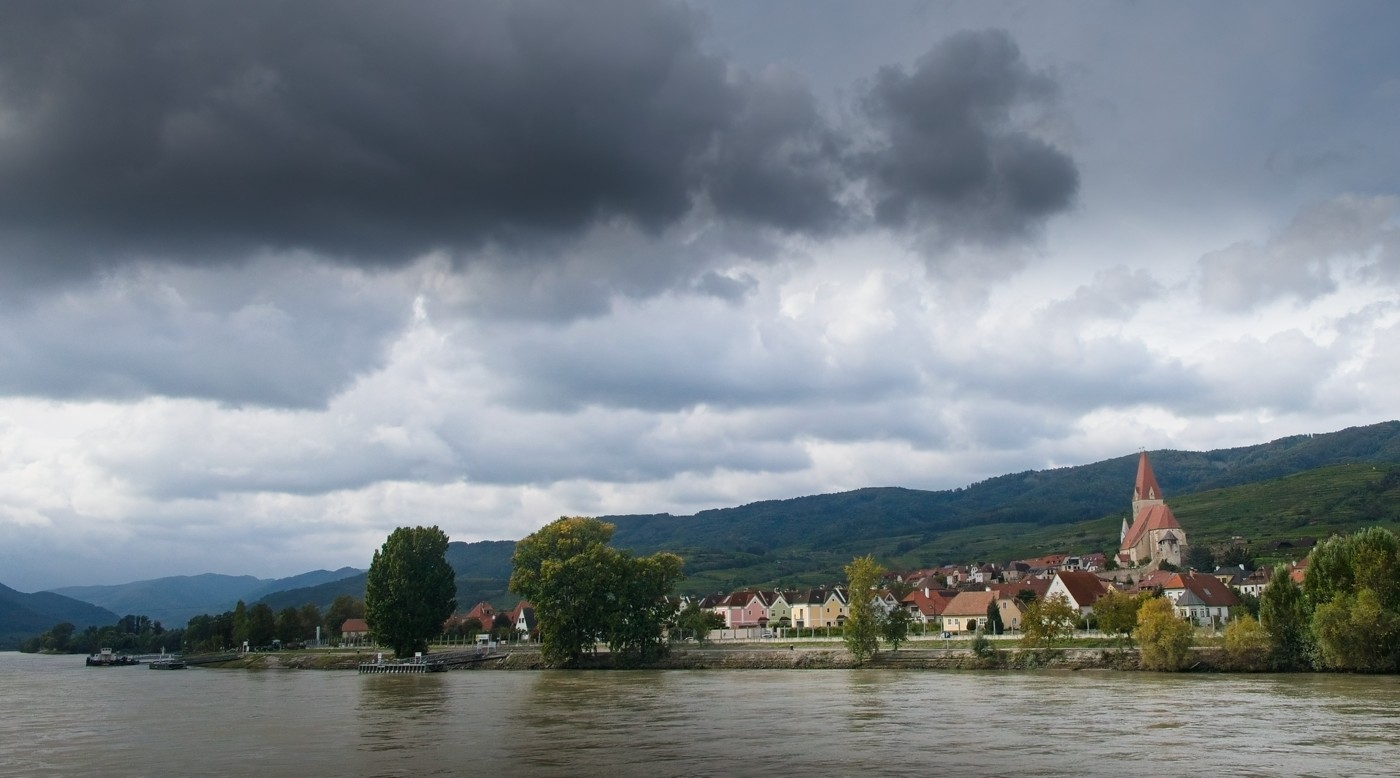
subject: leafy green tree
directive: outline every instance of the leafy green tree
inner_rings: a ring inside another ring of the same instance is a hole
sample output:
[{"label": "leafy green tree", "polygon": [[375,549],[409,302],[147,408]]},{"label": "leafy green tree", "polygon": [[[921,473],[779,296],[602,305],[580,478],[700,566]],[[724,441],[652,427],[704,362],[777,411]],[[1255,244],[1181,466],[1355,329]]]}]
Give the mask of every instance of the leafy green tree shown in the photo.
[{"label": "leafy green tree", "polygon": [[305,636],[301,618],[300,610],[289,605],[277,614],[275,634],[283,643],[288,643],[301,640]]},{"label": "leafy green tree", "polygon": [[1037,595],[1033,589],[1023,588],[1016,592],[1015,598],[1020,604],[1023,611],[1032,603],[1036,601]]},{"label": "leafy green tree", "polygon": [[1248,545],[1237,545],[1231,544],[1215,555],[1215,561],[1218,566],[1230,567],[1235,566],[1242,566],[1247,569],[1253,569],[1254,557]]},{"label": "leafy green tree", "polygon": [[1138,611],[1148,595],[1129,595],[1111,587],[1108,592],[1094,602],[1093,607],[1098,626],[1104,633],[1112,635],[1122,643],[1130,643],[1132,633],[1137,625]]},{"label": "leafy green tree", "polygon": [[518,542],[513,555],[509,589],[531,602],[540,624],[542,658],[551,665],[574,665],[586,653],[593,653],[607,625],[617,552],[607,546],[614,530],[613,525],[588,517],[562,517]]},{"label": "leafy green tree", "polygon": [[1053,596],[1031,603],[1023,613],[1021,645],[1030,648],[1048,647],[1057,641],[1071,636],[1080,613],[1062,596]]},{"label": "leafy green tree", "polygon": [[1259,605],[1259,621],[1267,636],[1270,644],[1270,655],[1275,666],[1284,669],[1300,669],[1306,667],[1311,644],[1310,617],[1303,592],[1292,579],[1287,568],[1281,566],[1276,569],[1270,582],[1261,593]]},{"label": "leafy green tree", "polygon": [[365,618],[365,606],[364,601],[350,595],[340,595],[335,598],[325,614],[325,625],[331,636],[338,638],[341,634],[341,627],[347,619]]},{"label": "leafy green tree", "polygon": [[250,625],[247,607],[243,601],[239,599],[232,614],[233,636],[233,641],[240,649],[244,643],[251,643],[249,635]]},{"label": "leafy green tree", "polygon": [[877,563],[871,555],[856,558],[844,568],[847,578],[848,608],[849,615],[844,626],[844,642],[856,665],[860,665],[878,653],[880,634],[880,620],[872,600],[874,588],[884,573],[884,568]]},{"label": "leafy green tree", "polygon": [[1185,567],[1200,571],[1212,571],[1215,566],[1214,556],[1210,548],[1204,545],[1191,545],[1187,547],[1183,563]]},{"label": "leafy green tree", "polygon": [[1238,668],[1248,670],[1262,669],[1269,655],[1270,645],[1268,634],[1260,623],[1253,617],[1246,615],[1232,621],[1227,626],[1224,635],[1225,649],[1233,665]]},{"label": "leafy green tree", "polygon": [[1400,653],[1400,542],[1392,532],[1382,527],[1372,527],[1348,536],[1335,536],[1318,545],[1313,551],[1302,589],[1313,609],[1312,632],[1317,644],[1318,657],[1325,666],[1346,670],[1380,672],[1395,671]]},{"label": "leafy green tree", "polygon": [[904,607],[898,607],[890,611],[881,622],[881,635],[884,641],[890,646],[892,651],[897,651],[900,646],[907,641],[913,618],[912,614]]},{"label": "leafy green tree", "polygon": [[[323,619],[319,607],[314,603],[308,602],[301,607],[299,614],[302,627],[302,633],[299,639],[314,639],[317,635],[317,627],[323,627]],[[326,630],[322,628],[322,637],[326,637]]]},{"label": "leafy green tree", "polygon": [[614,584],[615,604],[608,620],[608,649],[619,657],[619,661],[631,664],[645,663],[663,655],[666,649],[663,637],[674,616],[674,607],[666,597],[683,577],[681,557],[664,551],[647,557],[634,557],[622,551],[619,556],[617,573]]},{"label": "leafy green tree", "polygon": [[598,641],[604,638],[621,663],[649,661],[664,652],[663,633],[674,613],[666,595],[682,577],[681,558],[666,551],[640,558],[609,547],[614,525],[584,517],[562,517],[515,544],[510,590],[530,601],[541,626],[541,654],[547,663],[570,666],[595,649]]},{"label": "leafy green tree", "polygon": [[455,610],[455,573],[445,557],[449,538],[437,527],[398,527],[374,555],[367,577],[365,602],[366,622],[379,642],[392,648],[396,656],[402,658],[427,649],[429,639],[439,634],[446,620]]},{"label": "leafy green tree", "polygon": [[677,616],[675,622],[676,633],[680,638],[691,637],[702,643],[707,640],[710,631],[723,628],[724,624],[723,617],[711,610],[700,608],[697,602],[690,602]]},{"label": "leafy green tree", "polygon": [[1141,605],[1138,611],[1138,623],[1133,635],[1139,647],[1141,660],[1144,667],[1151,670],[1179,670],[1185,665],[1192,643],[1194,630],[1189,623],[1177,617],[1171,602],[1165,598],[1154,597]]},{"label": "leafy green tree", "polygon": [[265,603],[257,603],[248,610],[248,639],[251,646],[258,647],[269,645],[275,637],[276,629],[276,617],[270,606]]},{"label": "leafy green tree", "polygon": [[984,626],[984,632],[994,635],[1001,635],[1004,631],[1004,621],[999,609],[997,599],[994,596],[988,604]]}]

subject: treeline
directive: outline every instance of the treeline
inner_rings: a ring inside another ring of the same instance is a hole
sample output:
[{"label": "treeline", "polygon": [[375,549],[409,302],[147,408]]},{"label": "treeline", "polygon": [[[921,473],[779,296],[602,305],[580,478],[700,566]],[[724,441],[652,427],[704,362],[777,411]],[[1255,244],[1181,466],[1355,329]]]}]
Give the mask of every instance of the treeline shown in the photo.
[{"label": "treeline", "polygon": [[346,619],[365,617],[364,601],[349,595],[343,595],[336,598],[324,613],[312,602],[298,608],[290,606],[275,612],[266,602],[248,606],[240,599],[233,610],[218,614],[201,614],[190,619],[185,630],[185,650],[198,653],[240,648],[244,643],[253,648],[268,647],[279,641],[284,645],[315,640],[319,627],[322,640],[334,640],[340,638],[340,628]]},{"label": "treeline", "polygon": [[119,653],[158,653],[162,651],[178,651],[183,643],[185,631],[180,629],[168,630],[158,621],[153,621],[146,616],[126,615],[112,625],[100,627],[92,625],[79,632],[74,624],[67,622],[60,623],[39,635],[21,641],[19,651],[27,653],[46,652],[50,653],[89,654],[97,653],[102,648],[110,648]]},{"label": "treeline", "polygon": [[161,623],[144,616],[127,615],[111,626],[99,627],[91,626],[80,632],[72,623],[59,623],[46,632],[21,641],[20,651],[28,653],[96,653],[102,648],[109,648],[118,653],[134,654],[168,652],[216,652],[240,647],[245,643],[256,648],[269,646],[278,640],[284,645],[313,640],[320,626],[322,639],[339,639],[341,626],[347,619],[364,617],[365,608],[363,600],[348,595],[337,598],[324,613],[313,603],[297,608],[289,607],[277,612],[262,602],[249,607],[241,599],[234,609],[220,614],[202,614],[191,619],[183,629],[165,629]]}]

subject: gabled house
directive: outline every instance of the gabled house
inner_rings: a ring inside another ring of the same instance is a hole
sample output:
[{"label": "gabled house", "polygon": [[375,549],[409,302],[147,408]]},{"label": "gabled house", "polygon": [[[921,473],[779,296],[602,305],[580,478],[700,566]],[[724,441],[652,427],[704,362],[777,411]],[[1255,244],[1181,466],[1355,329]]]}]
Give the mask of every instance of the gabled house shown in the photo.
[{"label": "gabled house", "polygon": [[1003,631],[1020,630],[1023,613],[1020,603],[1014,599],[1002,596],[994,591],[984,590],[961,592],[949,601],[942,614],[942,627],[944,631],[969,633],[985,628],[990,604],[995,603],[1001,617]]},{"label": "gabled house", "polygon": [[1095,574],[1083,571],[1060,571],[1055,576],[1047,590],[1045,598],[1062,596],[1084,617],[1092,612],[1093,603],[1109,591],[1107,584]]},{"label": "gabled house", "polygon": [[341,641],[353,643],[359,643],[369,638],[370,632],[365,619],[361,618],[351,618],[345,620],[340,627]]},{"label": "gabled house", "polygon": [[1190,572],[1174,574],[1163,586],[1163,594],[1173,605],[1178,617],[1203,625],[1223,625],[1228,621],[1230,609],[1240,604],[1233,590],[1211,575],[1201,573]]},{"label": "gabled house", "polygon": [[532,605],[527,600],[522,600],[507,614],[514,626],[514,632],[524,639],[536,639],[538,635],[538,625]]}]

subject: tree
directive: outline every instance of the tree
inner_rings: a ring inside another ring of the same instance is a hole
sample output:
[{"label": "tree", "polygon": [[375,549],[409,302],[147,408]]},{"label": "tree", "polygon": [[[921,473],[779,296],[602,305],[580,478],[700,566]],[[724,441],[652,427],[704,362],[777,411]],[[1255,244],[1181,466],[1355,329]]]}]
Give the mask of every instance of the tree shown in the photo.
[{"label": "tree", "polygon": [[986,613],[986,618],[984,624],[984,632],[994,635],[1001,635],[1004,631],[1004,622],[995,596],[989,601]]},{"label": "tree", "polygon": [[302,640],[305,636],[305,629],[302,623],[300,610],[289,605],[277,614],[275,635],[285,643]]},{"label": "tree", "polygon": [[249,624],[247,607],[242,600],[238,600],[232,615],[233,635],[234,643],[240,647],[245,643],[250,642],[249,635]]},{"label": "tree", "polygon": [[1111,587],[1108,592],[1095,601],[1093,606],[1099,628],[1107,634],[1113,635],[1122,643],[1130,643],[1132,634],[1137,625],[1138,612],[1147,595],[1141,594],[1132,596]]},{"label": "tree", "polygon": [[325,625],[332,636],[339,638],[341,632],[341,627],[347,619],[365,618],[365,604],[361,599],[348,595],[340,595],[335,598],[325,614]]},{"label": "tree", "polygon": [[314,603],[308,602],[301,607],[299,614],[303,632],[302,631],[301,639],[313,639],[317,637],[317,629],[322,626],[322,615],[318,606]]},{"label": "tree", "polygon": [[365,602],[366,622],[379,642],[392,648],[396,657],[408,657],[427,649],[429,639],[439,634],[446,620],[455,611],[455,573],[445,557],[449,538],[437,527],[398,527],[374,555],[367,577]]},{"label": "tree", "polygon": [[857,667],[878,653],[880,634],[879,617],[872,601],[874,588],[885,570],[874,560],[873,556],[857,557],[843,568],[847,576],[848,608],[849,615],[844,625],[844,641]]},{"label": "tree", "polygon": [[623,663],[640,664],[658,658],[665,653],[664,633],[675,615],[673,606],[667,596],[682,578],[682,559],[675,554],[664,552],[645,557],[633,557],[624,551],[620,556],[614,587],[615,603],[607,622],[609,648]]},{"label": "tree", "polygon": [[1257,620],[1247,615],[1229,622],[1224,633],[1225,649],[1232,663],[1239,668],[1249,670],[1257,670],[1262,668],[1269,653],[1270,646],[1268,634]]},{"label": "tree", "polygon": [[251,646],[258,647],[270,645],[275,636],[276,630],[276,617],[270,606],[265,603],[257,603],[248,610],[248,640]]},{"label": "tree", "polygon": [[903,607],[897,607],[886,615],[881,624],[881,635],[885,642],[890,645],[892,651],[897,651],[900,645],[908,640],[908,635],[913,619],[909,611]]},{"label": "tree", "polygon": [[1021,644],[1026,647],[1037,648],[1047,647],[1059,640],[1070,636],[1079,617],[1078,612],[1064,596],[1054,596],[1029,604],[1022,617],[1022,633]]},{"label": "tree", "polygon": [[702,643],[707,639],[711,630],[724,628],[724,620],[721,615],[711,610],[699,608],[698,603],[692,601],[679,613],[675,620],[675,629],[679,638],[692,637],[698,642]]},{"label": "tree", "polygon": [[1208,572],[1214,569],[1215,565],[1214,556],[1210,548],[1204,545],[1191,545],[1187,547],[1183,563],[1187,567],[1195,570]]},{"label": "tree", "polygon": [[1396,670],[1400,650],[1400,540],[1386,528],[1372,527],[1350,535],[1329,538],[1314,549],[1302,590],[1313,608],[1312,629],[1321,662],[1328,667],[1357,671],[1384,672]]},{"label": "tree", "polygon": [[1292,579],[1287,567],[1280,566],[1276,569],[1272,578],[1261,594],[1259,604],[1259,621],[1269,640],[1271,658],[1275,666],[1284,669],[1300,669],[1306,666],[1311,643],[1309,628],[1310,619],[1303,592]]},{"label": "tree", "polygon": [[515,544],[510,590],[530,601],[541,624],[541,656],[548,664],[572,665],[594,650],[599,639],[605,639],[621,662],[645,662],[665,651],[662,634],[674,611],[666,597],[681,577],[682,561],[677,555],[663,552],[640,558],[607,546],[613,532],[613,525],[585,517],[562,517]]},{"label": "tree", "polygon": [[1165,598],[1154,597],[1142,604],[1138,611],[1138,624],[1132,635],[1139,645],[1141,661],[1144,667],[1151,670],[1179,670],[1184,666],[1192,643],[1193,629],[1189,623],[1178,618],[1170,601]]},{"label": "tree", "polygon": [[531,602],[541,626],[541,654],[545,661],[557,665],[573,665],[586,653],[592,653],[605,627],[611,578],[615,570],[616,552],[607,546],[614,529],[613,525],[585,517],[562,517],[518,542],[513,555],[509,589]]}]

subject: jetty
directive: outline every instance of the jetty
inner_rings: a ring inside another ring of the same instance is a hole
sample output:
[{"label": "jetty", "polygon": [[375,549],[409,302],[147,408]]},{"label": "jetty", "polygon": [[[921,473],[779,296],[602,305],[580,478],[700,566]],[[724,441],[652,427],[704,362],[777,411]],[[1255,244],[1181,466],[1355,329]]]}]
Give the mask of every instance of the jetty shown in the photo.
[{"label": "jetty", "polygon": [[428,655],[418,655],[410,659],[396,660],[386,660],[381,653],[374,661],[360,663],[357,670],[362,674],[411,674],[443,672],[452,667],[506,659],[509,654],[497,654],[490,650],[476,649],[472,650],[439,653]]}]

